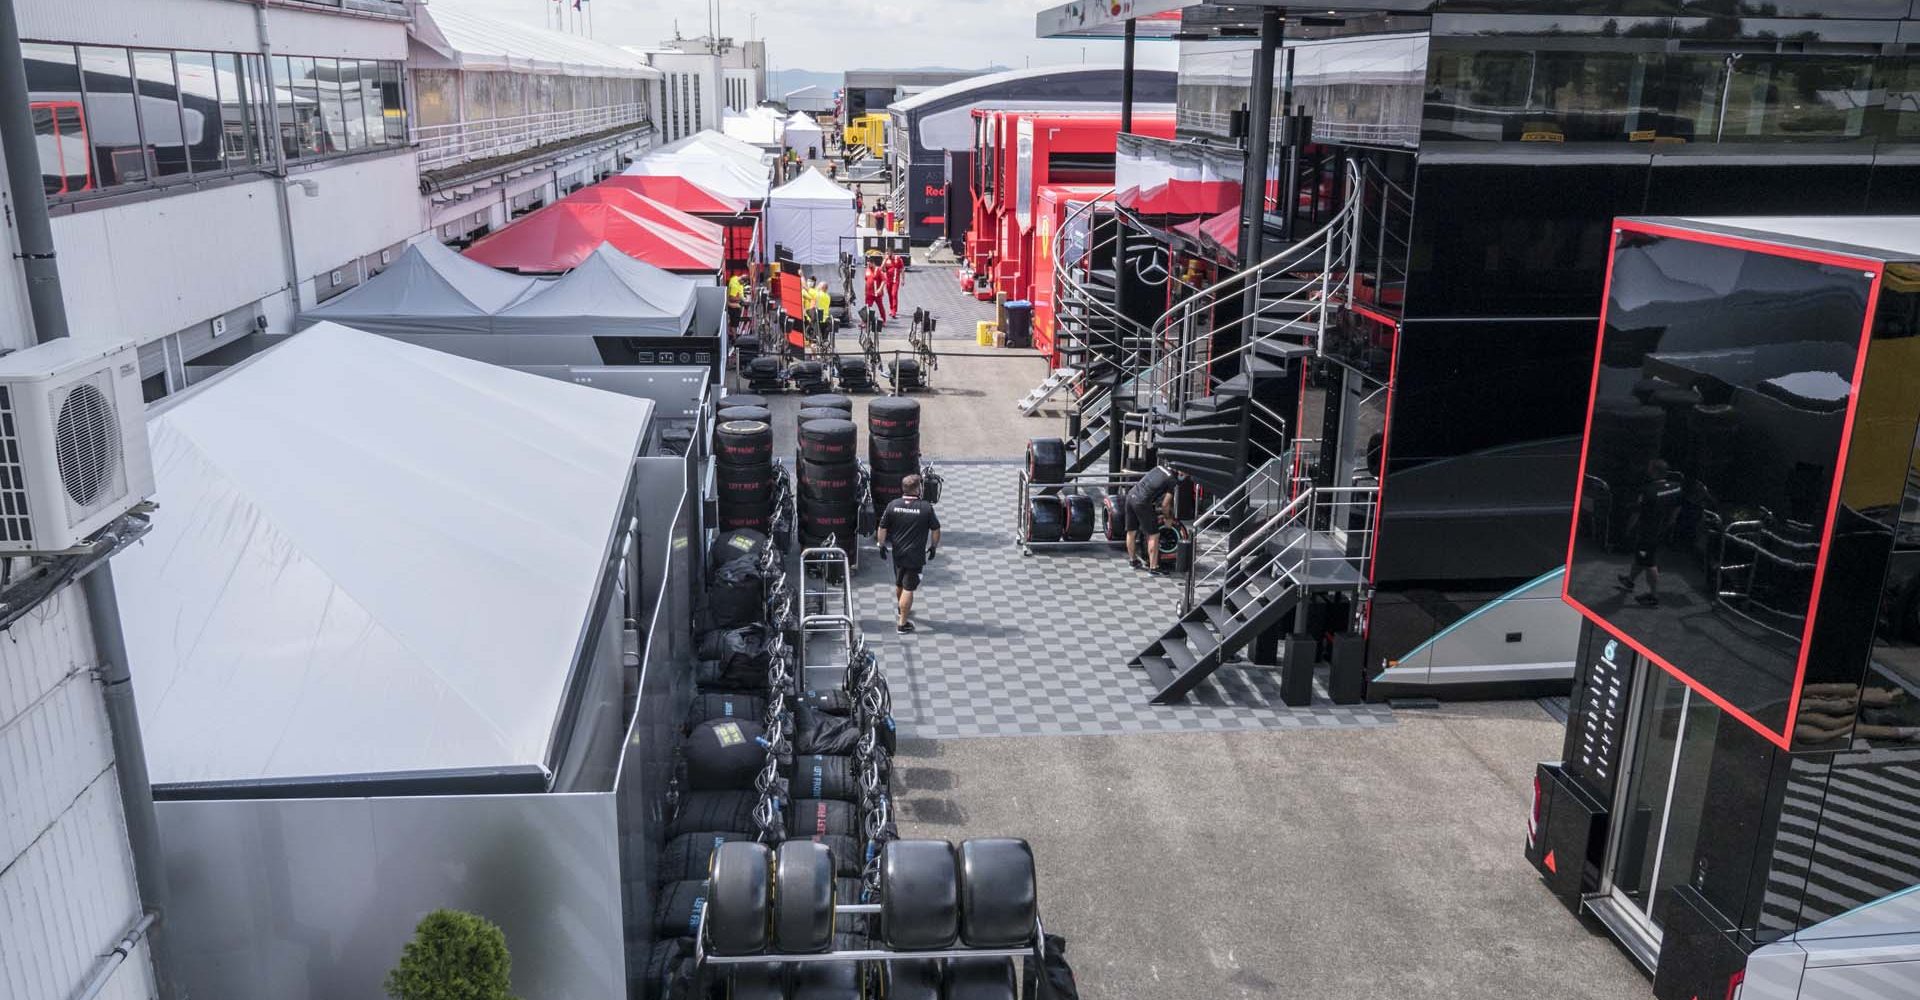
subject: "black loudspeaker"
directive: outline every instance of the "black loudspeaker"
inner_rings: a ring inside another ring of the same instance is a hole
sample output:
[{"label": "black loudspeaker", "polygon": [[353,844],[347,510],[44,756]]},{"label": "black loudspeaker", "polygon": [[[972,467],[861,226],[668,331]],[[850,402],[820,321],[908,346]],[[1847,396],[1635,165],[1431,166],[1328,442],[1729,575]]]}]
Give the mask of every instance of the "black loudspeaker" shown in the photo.
[{"label": "black loudspeaker", "polygon": [[1559,764],[1544,763],[1537,766],[1534,813],[1531,817],[1526,855],[1555,896],[1574,913],[1579,913],[1584,895],[1597,890],[1601,865],[1604,858],[1608,815],[1606,807],[1567,775]]},{"label": "black loudspeaker", "polygon": [[1333,703],[1342,705],[1357,704],[1364,700],[1364,667],[1366,642],[1361,635],[1339,634],[1332,638],[1328,691]]},{"label": "black loudspeaker", "polygon": [[1289,707],[1308,707],[1312,701],[1313,672],[1317,650],[1317,641],[1309,636],[1294,636],[1282,642],[1282,655],[1280,685],[1282,702]]},{"label": "black loudspeaker", "polygon": [[1668,894],[1664,914],[1658,914],[1663,924],[1661,949],[1654,976],[1653,993],[1660,1000],[1689,1000],[1732,996],[1735,976],[1744,972],[1749,956],[1733,923],[1691,885],[1682,882]]}]

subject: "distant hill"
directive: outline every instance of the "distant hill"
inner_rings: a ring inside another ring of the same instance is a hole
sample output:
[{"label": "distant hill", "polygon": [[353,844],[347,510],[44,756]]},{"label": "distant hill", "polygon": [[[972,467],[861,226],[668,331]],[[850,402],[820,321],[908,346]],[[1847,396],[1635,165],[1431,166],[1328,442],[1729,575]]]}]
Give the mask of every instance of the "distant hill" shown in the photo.
[{"label": "distant hill", "polygon": [[[793,91],[809,86],[817,86],[830,93],[840,88],[844,81],[844,71],[827,72],[802,69],[777,69],[770,72],[768,85],[772,96],[777,99]],[[986,73],[1002,71],[1008,67],[996,66],[974,70],[960,70],[950,67],[928,66],[905,68],[901,71],[918,72],[969,72]]]}]

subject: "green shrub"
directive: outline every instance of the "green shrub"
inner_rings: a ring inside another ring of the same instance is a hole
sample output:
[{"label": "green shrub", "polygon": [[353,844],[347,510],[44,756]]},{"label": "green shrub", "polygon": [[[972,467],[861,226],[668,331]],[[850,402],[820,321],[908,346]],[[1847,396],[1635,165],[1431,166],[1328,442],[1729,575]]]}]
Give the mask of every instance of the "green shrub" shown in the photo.
[{"label": "green shrub", "polygon": [[428,914],[417,925],[413,939],[406,944],[398,964],[386,977],[385,990],[395,1000],[513,1000],[510,991],[511,960],[501,928],[481,916],[457,910],[441,909]]}]

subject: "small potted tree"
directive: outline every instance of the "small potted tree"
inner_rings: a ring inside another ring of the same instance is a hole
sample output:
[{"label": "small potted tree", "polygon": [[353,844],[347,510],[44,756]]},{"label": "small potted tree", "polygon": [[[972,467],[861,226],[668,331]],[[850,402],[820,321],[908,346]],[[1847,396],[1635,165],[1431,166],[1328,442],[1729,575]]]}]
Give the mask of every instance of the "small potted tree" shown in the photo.
[{"label": "small potted tree", "polygon": [[510,991],[511,960],[501,928],[479,915],[456,910],[440,909],[427,914],[417,925],[414,936],[404,947],[399,962],[386,978],[384,990],[394,1000],[513,1000]]}]

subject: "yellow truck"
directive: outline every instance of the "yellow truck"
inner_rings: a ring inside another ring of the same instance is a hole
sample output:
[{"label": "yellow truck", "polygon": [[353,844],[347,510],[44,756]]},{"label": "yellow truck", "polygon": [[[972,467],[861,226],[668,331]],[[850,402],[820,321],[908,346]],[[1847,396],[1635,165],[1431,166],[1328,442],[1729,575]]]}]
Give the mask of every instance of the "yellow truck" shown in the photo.
[{"label": "yellow truck", "polygon": [[853,120],[846,125],[843,131],[843,144],[850,149],[856,146],[865,148],[872,157],[879,158],[884,157],[887,115],[878,113],[869,113]]}]

